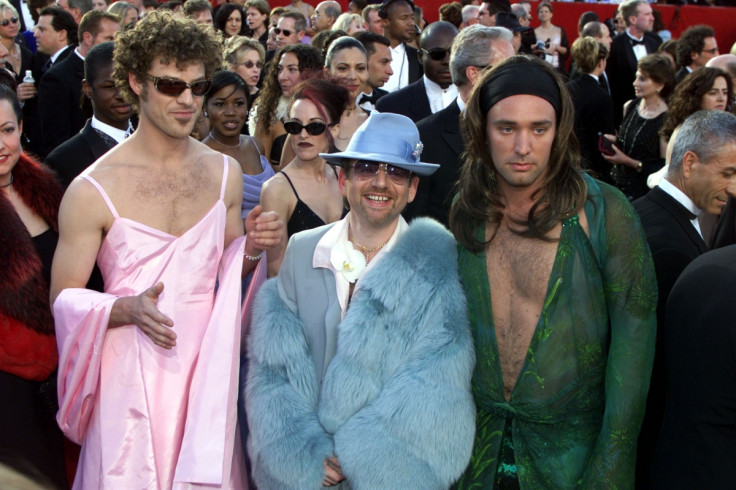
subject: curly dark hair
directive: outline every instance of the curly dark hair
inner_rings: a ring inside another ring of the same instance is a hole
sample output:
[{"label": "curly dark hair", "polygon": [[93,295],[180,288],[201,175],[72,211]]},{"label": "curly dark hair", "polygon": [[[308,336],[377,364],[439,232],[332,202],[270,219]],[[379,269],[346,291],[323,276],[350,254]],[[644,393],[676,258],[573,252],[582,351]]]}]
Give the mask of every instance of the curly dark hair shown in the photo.
[{"label": "curly dark hair", "polygon": [[701,53],[704,48],[705,38],[710,37],[715,37],[715,33],[712,27],[705,25],[696,25],[688,28],[680,37],[677,44],[677,63],[682,67],[689,66],[692,62],[691,53]]},{"label": "curly dark hair", "polygon": [[177,68],[183,69],[187,64],[200,62],[204,64],[205,75],[208,79],[222,65],[220,36],[212,28],[201,26],[191,19],[176,15],[171,11],[156,11],[147,15],[130,30],[119,33],[116,38],[113,62],[113,77],[124,99],[138,110],[139,98],[129,85],[129,74],[133,74],[138,81],[144,81],[155,59],[160,57],[162,62],[166,64],[174,62]]},{"label": "curly dark hair", "polygon": [[275,112],[282,94],[282,90],[278,80],[278,64],[283,56],[288,53],[294,54],[298,60],[301,80],[305,80],[313,74],[322,70],[323,66],[323,58],[318,49],[312,46],[303,44],[293,44],[285,46],[278,50],[266,68],[267,72],[263,88],[258,98],[258,110],[255,121],[256,125],[263,124],[267,129],[275,120]]},{"label": "curly dark hair", "polygon": [[691,115],[701,109],[703,96],[711,90],[718,77],[723,77],[726,81],[728,93],[726,111],[730,112],[732,108],[733,92],[733,83],[731,77],[724,71],[718,68],[710,67],[700,67],[688,75],[676,88],[670,99],[666,116],[659,134],[669,141],[674,130]]},{"label": "curly dark hair", "polygon": [[526,222],[516,223],[527,227],[520,235],[546,240],[546,234],[555,226],[583,206],[587,195],[587,189],[580,166],[579,146],[573,133],[574,119],[574,106],[562,79],[551,65],[535,57],[514,56],[497,64],[478,81],[471,93],[461,123],[461,129],[466,146],[466,151],[460,177],[457,184],[458,195],[451,208],[449,220],[450,228],[458,242],[471,252],[482,252],[489,241],[476,236],[477,227],[483,223],[501,223],[504,205],[499,194],[495,167],[488,147],[487,124],[488,114],[481,109],[482,89],[494,75],[512,65],[521,63],[536,65],[540,76],[551,77],[561,97],[561,106],[556,115],[555,132],[548,164],[540,190],[534,196],[535,201],[529,211]]}]

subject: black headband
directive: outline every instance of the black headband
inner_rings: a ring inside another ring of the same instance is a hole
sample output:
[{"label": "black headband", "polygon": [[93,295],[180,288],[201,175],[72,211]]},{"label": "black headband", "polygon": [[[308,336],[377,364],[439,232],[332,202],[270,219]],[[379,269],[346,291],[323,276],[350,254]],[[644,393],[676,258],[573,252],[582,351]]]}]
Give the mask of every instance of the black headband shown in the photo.
[{"label": "black headband", "polygon": [[511,96],[524,94],[537,96],[546,100],[553,106],[555,113],[559,115],[562,103],[558,86],[554,77],[535,64],[529,63],[514,63],[505,66],[490,77],[481,88],[480,97],[480,107],[485,115],[494,105],[503,99]]}]

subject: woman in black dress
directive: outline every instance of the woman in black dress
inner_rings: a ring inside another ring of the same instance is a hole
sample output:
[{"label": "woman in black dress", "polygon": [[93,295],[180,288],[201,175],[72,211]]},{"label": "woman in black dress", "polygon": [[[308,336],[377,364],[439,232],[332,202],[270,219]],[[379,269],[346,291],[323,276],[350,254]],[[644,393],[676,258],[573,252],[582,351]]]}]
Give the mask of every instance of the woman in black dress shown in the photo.
[{"label": "woman in black dress", "polygon": [[63,437],[54,418],[57,410],[55,375],[58,363],[58,355],[49,300],[49,286],[51,264],[58,237],[57,219],[62,190],[55,178],[45,168],[21,152],[21,109],[15,93],[6,85],[0,83],[0,225],[2,237],[0,243],[0,349],[0,461],[40,482],[44,488],[68,488],[64,464]]},{"label": "woman in black dress", "polygon": [[618,136],[607,134],[608,140],[615,142],[613,156],[603,155],[606,160],[612,164],[611,177],[613,183],[632,201],[648,193],[647,177],[663,167],[666,148],[666,143],[659,136],[668,107],[667,100],[675,85],[674,71],[668,59],[661,55],[653,54],[646,56],[639,61],[634,86],[637,98],[627,102],[624,106],[624,117],[618,132]]}]

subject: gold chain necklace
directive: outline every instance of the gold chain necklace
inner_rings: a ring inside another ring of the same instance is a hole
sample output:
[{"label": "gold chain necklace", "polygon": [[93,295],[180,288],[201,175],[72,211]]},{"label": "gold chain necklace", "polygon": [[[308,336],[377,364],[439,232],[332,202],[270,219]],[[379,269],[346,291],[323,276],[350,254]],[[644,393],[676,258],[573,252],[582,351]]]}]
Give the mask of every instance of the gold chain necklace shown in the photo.
[{"label": "gold chain necklace", "polygon": [[371,248],[366,247],[361,245],[356,242],[351,240],[351,243],[360,250],[367,259],[369,255],[376,252],[380,250],[387,244],[389,240],[387,240],[381,244],[375,247]]}]

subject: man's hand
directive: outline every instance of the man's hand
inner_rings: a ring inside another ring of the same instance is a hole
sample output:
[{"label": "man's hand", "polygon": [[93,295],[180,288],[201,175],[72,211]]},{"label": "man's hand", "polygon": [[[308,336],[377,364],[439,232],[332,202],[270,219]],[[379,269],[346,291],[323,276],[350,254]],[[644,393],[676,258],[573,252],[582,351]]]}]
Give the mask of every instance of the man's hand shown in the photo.
[{"label": "man's hand", "polygon": [[[285,227],[283,221],[279,219],[279,214],[273,211],[264,212],[261,205],[257,205],[254,209],[249,212],[245,220],[245,225],[247,237],[246,248],[246,252],[250,255],[257,255],[260,251],[272,249],[281,245],[285,235]],[[257,251],[252,254],[247,250],[252,247]]]},{"label": "man's hand", "polygon": [[29,99],[35,97],[36,93],[36,86],[32,83],[19,83],[16,90],[19,101],[23,102],[24,101]]},{"label": "man's hand", "polygon": [[176,344],[176,335],[171,329],[174,325],[173,321],[162,313],[157,307],[158,299],[164,289],[164,284],[160,282],[139,295],[120,298],[114,304],[111,312],[109,324],[110,328],[126,325],[136,325],[157,345],[166,349],[172,349]]},{"label": "man's hand", "polygon": [[323,480],[323,486],[332,486],[337,484],[344,480],[345,480],[345,476],[342,474],[340,465],[339,464],[337,456],[333,456],[333,457],[325,459],[323,463],[325,471],[325,476]]}]

